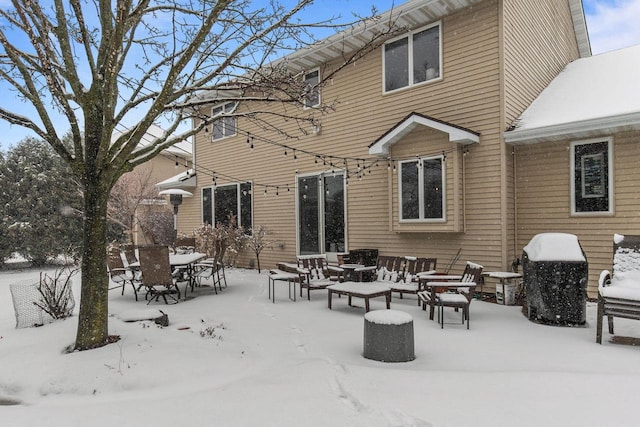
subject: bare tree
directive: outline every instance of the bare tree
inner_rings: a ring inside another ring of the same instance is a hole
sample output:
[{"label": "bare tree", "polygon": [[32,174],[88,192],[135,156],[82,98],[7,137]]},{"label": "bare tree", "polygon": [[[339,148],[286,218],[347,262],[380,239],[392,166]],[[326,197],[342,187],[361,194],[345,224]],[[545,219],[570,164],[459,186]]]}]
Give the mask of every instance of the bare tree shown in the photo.
[{"label": "bare tree", "polygon": [[256,260],[259,274],[261,272],[261,268],[259,258],[260,254],[263,249],[271,247],[276,240],[266,237],[271,233],[262,225],[257,226],[248,237],[248,247],[253,251],[256,256]]},{"label": "bare tree", "polygon": [[[200,117],[188,131],[176,132],[180,124],[195,111],[197,106],[211,101],[204,93],[229,93],[232,100],[257,100],[301,107],[287,108],[283,115],[306,125],[317,119],[302,107],[308,89],[298,74],[288,69],[287,61],[272,61],[288,51],[301,48],[314,41],[310,35],[317,26],[331,26],[331,22],[304,24],[294,17],[313,0],[300,0],[288,10],[275,1],[255,3],[249,0],[77,0],[44,2],[12,0],[11,6],[0,9],[0,84],[12,88],[14,97],[5,92],[0,103],[0,119],[28,129],[49,143],[61,158],[69,164],[84,193],[83,222],[82,290],[75,349],[83,350],[101,346],[114,340],[108,333],[108,281],[106,271],[106,239],[108,200],[111,190],[121,176],[177,142],[193,135],[212,123],[211,117]],[[334,73],[376,48],[390,30],[362,33],[372,40],[350,52],[345,48],[342,64],[335,66]],[[147,145],[138,145],[153,122],[165,128],[165,133]],[[251,118],[269,126],[269,116],[253,111]],[[25,114],[16,109],[16,98],[29,106],[32,112]],[[60,134],[69,131],[72,136],[72,146],[63,144]],[[362,21],[359,28],[375,21]]]},{"label": "bare tree", "polygon": [[134,170],[123,174],[115,184],[111,191],[108,208],[108,218],[123,227],[125,233],[128,237],[129,242],[133,243],[133,234],[136,228],[138,217],[142,214],[140,207],[145,201],[154,200],[158,198],[154,183],[151,179],[152,168],[139,167]]}]

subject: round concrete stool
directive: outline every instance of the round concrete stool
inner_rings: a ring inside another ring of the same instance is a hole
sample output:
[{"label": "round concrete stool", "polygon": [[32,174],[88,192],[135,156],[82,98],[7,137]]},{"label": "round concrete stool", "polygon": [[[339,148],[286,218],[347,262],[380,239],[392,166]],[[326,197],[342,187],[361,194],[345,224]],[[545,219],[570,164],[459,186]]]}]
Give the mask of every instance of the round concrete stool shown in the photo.
[{"label": "round concrete stool", "polygon": [[414,346],[413,317],[407,313],[396,310],[377,310],[366,313],[364,317],[364,347],[363,356],[366,358],[384,362],[407,362],[415,359]]}]

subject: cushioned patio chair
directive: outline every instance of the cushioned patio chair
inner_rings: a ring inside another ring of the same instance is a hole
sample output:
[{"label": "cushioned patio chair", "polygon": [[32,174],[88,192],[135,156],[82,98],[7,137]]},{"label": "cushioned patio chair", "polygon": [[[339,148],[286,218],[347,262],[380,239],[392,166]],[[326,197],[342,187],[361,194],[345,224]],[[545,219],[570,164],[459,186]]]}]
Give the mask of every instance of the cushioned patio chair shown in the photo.
[{"label": "cushioned patio chair", "polygon": [[[422,290],[420,283],[418,279],[418,274],[424,274],[435,273],[436,263],[437,262],[435,258],[419,258],[406,256],[404,266],[402,273],[395,282],[389,282],[388,286],[391,288],[392,292],[400,293],[399,294],[402,300],[404,293],[417,295],[418,292]],[[420,299],[416,299],[419,306],[421,303]]]},{"label": "cushioned patio chair", "polygon": [[476,285],[482,280],[481,276],[483,268],[481,265],[468,261],[461,276],[441,276],[435,275],[425,285],[426,289],[418,292],[418,296],[423,305],[423,309],[426,309],[426,304],[431,306],[430,318],[433,318],[433,310],[436,306],[438,310],[438,321],[444,328],[444,307],[451,307],[462,312],[462,324],[467,321],[467,329],[469,329],[469,322],[470,318],[469,307],[474,295]]},{"label": "cushioned patio chair", "polygon": [[608,330],[610,334],[614,335],[614,317],[640,320],[640,236],[634,235],[615,235],[613,245],[613,257],[612,272],[605,270],[601,272],[599,280],[596,337],[596,342],[601,344],[602,340],[603,317],[606,316],[608,321]]},{"label": "cushioned patio chair", "polygon": [[300,276],[300,296],[302,296],[302,289],[306,287],[308,300],[310,300],[310,290],[326,289],[326,287],[337,282],[342,282],[344,270],[342,268],[334,266],[328,264],[326,255],[322,254],[316,255],[303,255],[297,256],[297,260],[298,266],[297,271]]}]

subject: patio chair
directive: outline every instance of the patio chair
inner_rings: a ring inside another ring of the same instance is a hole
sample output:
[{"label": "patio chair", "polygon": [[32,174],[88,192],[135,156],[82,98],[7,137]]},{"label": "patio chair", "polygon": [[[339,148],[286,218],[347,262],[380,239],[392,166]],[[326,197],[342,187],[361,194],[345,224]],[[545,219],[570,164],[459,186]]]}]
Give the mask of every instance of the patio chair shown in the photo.
[{"label": "patio chair", "polygon": [[433,275],[433,281],[426,282],[426,289],[417,293],[422,303],[425,310],[427,304],[431,306],[430,318],[433,318],[433,310],[434,306],[438,308],[438,321],[444,328],[444,307],[451,307],[458,311],[462,308],[462,324],[466,321],[468,330],[470,321],[469,308],[470,304],[473,299],[476,285],[480,283],[483,266],[468,261],[461,276],[452,280],[444,280],[445,277],[453,277]]},{"label": "patio chair", "polygon": [[[142,276],[142,284],[146,289],[145,299],[149,299],[148,304],[153,300],[158,301],[161,297],[167,305],[168,303],[167,296],[176,303],[180,297],[180,291],[173,276],[169,260],[169,251],[167,246],[146,246],[139,248],[140,268]],[[172,295],[177,294],[177,299]]]},{"label": "patio chair", "polygon": [[397,282],[403,277],[407,258],[399,256],[386,256],[378,255],[376,266],[369,266],[358,268],[354,271],[359,273],[360,281],[372,281],[392,283]]},{"label": "patio chair", "polygon": [[326,255],[322,254],[316,255],[303,255],[297,256],[298,267],[297,271],[300,275],[300,296],[302,296],[302,289],[306,287],[308,300],[310,300],[310,290],[326,289],[326,287],[337,282],[342,282],[344,270],[339,267],[329,265],[327,261]]},{"label": "patio chair", "polygon": [[[397,281],[388,283],[392,293],[394,292],[399,293],[401,300],[404,293],[417,295],[422,289],[418,278],[418,274],[435,273],[436,264],[437,260],[434,258],[419,258],[406,256],[402,274]],[[420,306],[421,302],[419,298],[417,300],[418,306]]]},{"label": "patio chair", "polygon": [[126,260],[127,264],[131,264],[136,262],[138,261],[136,255],[136,246],[132,244],[127,244],[122,246],[122,251]]},{"label": "patio chair", "polygon": [[125,267],[122,257],[120,249],[116,247],[114,247],[108,250],[108,272],[111,281],[116,284],[116,287],[109,289],[122,288],[122,295],[124,295],[124,291],[127,284],[131,284],[132,288],[133,288],[136,301],[138,300],[137,291],[140,283],[139,278],[134,271],[129,268]]},{"label": "patio chair", "polygon": [[222,292],[222,279],[225,273],[221,273],[222,269],[221,264],[211,257],[194,265],[195,277],[196,283],[198,287],[202,287],[205,280],[211,279],[213,288],[215,293],[218,294],[218,287]]},{"label": "patio chair", "polygon": [[614,335],[614,317],[640,320],[640,235],[614,235],[612,272],[605,270],[601,272],[599,280],[596,337],[596,342],[601,344],[602,338],[603,317],[606,316],[608,321],[608,330],[610,334]]},{"label": "patio chair", "polygon": [[184,253],[191,253],[195,252],[196,241],[196,237],[177,237],[174,244],[174,249],[175,253],[179,254]]}]

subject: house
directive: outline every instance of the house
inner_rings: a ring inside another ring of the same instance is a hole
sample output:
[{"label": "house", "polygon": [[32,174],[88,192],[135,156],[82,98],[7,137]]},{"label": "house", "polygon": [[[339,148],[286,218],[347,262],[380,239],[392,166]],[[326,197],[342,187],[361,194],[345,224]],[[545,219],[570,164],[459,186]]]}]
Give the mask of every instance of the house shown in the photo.
[{"label": "house", "polygon": [[[265,226],[280,243],[261,253],[261,264],[268,265],[306,253],[337,253],[360,248],[377,248],[381,253],[437,257],[441,269],[461,250],[460,258],[484,264],[485,270],[509,270],[534,230],[535,217],[522,217],[523,175],[518,173],[527,151],[543,145],[514,145],[505,143],[514,122],[527,123],[522,114],[567,65],[591,53],[581,0],[410,0],[383,14],[383,18],[362,28],[331,36],[322,42],[289,55],[285,64],[301,74],[301,79],[320,90],[309,93],[304,112],[311,114],[320,100],[332,102],[332,112],[319,114],[314,125],[300,130],[295,123],[274,118],[268,128],[247,119],[243,112],[253,111],[251,102],[212,102],[200,112],[217,119],[210,130],[196,135],[193,154],[197,183],[193,197],[184,202],[178,218],[179,231],[188,232],[205,222],[218,223],[234,213],[243,227]],[[356,46],[389,20],[389,16],[407,28],[349,66],[335,72],[346,46]],[[551,222],[539,225],[539,229],[562,228]],[[602,231],[603,245],[614,231]],[[248,254],[239,260],[249,266],[252,257]],[[459,261],[451,271],[460,271],[464,263]],[[601,250],[604,254],[611,247],[607,243]],[[594,247],[586,246],[588,257]],[[591,277],[591,291],[597,285]]]},{"label": "house", "polygon": [[[171,210],[167,198],[157,194],[160,189],[177,188],[193,191],[195,187],[195,179],[189,171],[192,171],[192,145],[190,141],[182,141],[164,150],[158,155],[149,161],[135,167],[133,171],[120,179],[125,181],[125,186],[130,186],[135,200],[139,197],[145,197],[135,209],[135,215],[139,218],[145,211],[161,209]],[[150,144],[165,132],[161,127],[152,124],[138,146],[143,147]],[[145,244],[150,243],[150,239],[139,229],[139,220],[135,219],[131,237],[135,244]],[[113,138],[118,137],[115,133]]]},{"label": "house", "polygon": [[561,231],[577,235],[588,259],[590,270],[589,284],[593,295],[600,271],[611,268],[613,234],[638,234],[640,223],[640,202],[638,165],[640,161],[640,81],[637,74],[640,69],[640,45],[577,60],[569,64],[543,91],[504,134],[505,142],[513,148],[515,160],[515,187],[517,230],[517,245],[521,247],[535,234],[547,231]]}]

